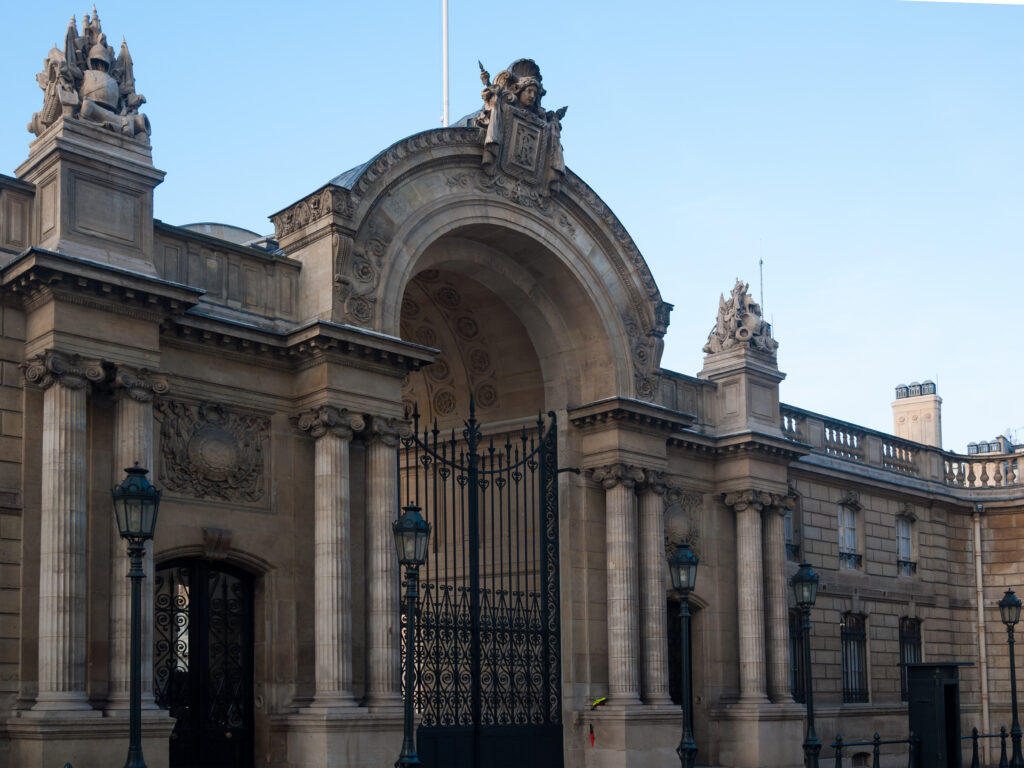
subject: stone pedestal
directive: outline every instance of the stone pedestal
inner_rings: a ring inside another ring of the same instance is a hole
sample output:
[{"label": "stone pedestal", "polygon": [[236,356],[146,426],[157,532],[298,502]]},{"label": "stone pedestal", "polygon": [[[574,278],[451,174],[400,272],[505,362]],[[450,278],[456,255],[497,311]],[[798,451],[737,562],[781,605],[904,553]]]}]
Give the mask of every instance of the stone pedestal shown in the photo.
[{"label": "stone pedestal", "polygon": [[[158,486],[153,470],[153,396],[168,392],[167,381],[146,371],[120,366],[115,377],[116,393],[112,485],[118,484],[124,480],[124,470],[136,462],[151,472],[148,480]],[[129,708],[130,661],[130,621],[131,617],[129,567],[126,545],[112,521],[110,584],[110,621],[108,714],[126,714]],[[153,664],[153,603],[154,577],[152,540],[146,546],[143,566],[146,576],[142,583],[142,705],[144,709],[154,709],[152,678]]]},{"label": "stone pedestal", "polygon": [[[566,726],[566,739],[584,745],[581,764],[587,768],[679,768],[679,758],[675,751],[682,734],[682,711],[675,706],[661,707],[640,706],[626,710],[602,709],[577,713],[570,728]],[[592,725],[594,733],[594,746],[589,745],[589,730]],[[706,765],[705,756],[698,753],[697,765]]]},{"label": "stone pedestal", "polygon": [[290,768],[379,768],[393,765],[401,752],[403,732],[403,721],[401,713],[373,713],[363,707],[344,713],[318,714],[310,712],[290,716],[274,724],[274,730],[287,730],[287,763]]},{"label": "stone pedestal", "polygon": [[[5,721],[6,734],[10,740],[10,756],[7,764],[11,767],[39,768],[60,767],[69,762],[75,768],[107,768],[124,765],[127,755],[129,738],[127,717],[103,718],[97,710],[94,717],[69,716],[50,713],[45,716],[32,712]],[[142,724],[142,745],[144,758],[148,768],[169,768],[169,740],[175,721],[163,710],[150,710],[143,713]]]},{"label": "stone pedestal", "polygon": [[634,506],[634,488],[637,482],[643,479],[643,473],[635,467],[622,464],[615,464],[594,471],[594,479],[602,483],[606,493],[607,601],[609,706],[614,707],[640,705],[639,666],[639,634],[638,629],[639,613],[637,575],[637,524]]},{"label": "stone pedestal", "polygon": [[739,703],[724,706],[712,714],[712,723],[717,735],[716,744],[717,754],[710,756],[712,762],[704,763],[698,754],[698,763],[743,768],[801,768],[804,762],[802,748],[805,724],[803,707],[792,703],[787,705],[767,704],[762,705]]},{"label": "stone pedestal", "polygon": [[351,532],[349,445],[354,429],[363,429],[362,420],[346,411],[324,406],[300,415],[298,426],[316,439],[314,469],[314,511],[315,519],[314,542],[314,621],[316,693],[309,709],[322,712],[353,708],[357,705],[352,693]]},{"label": "stone pedestal", "polygon": [[375,708],[401,708],[401,639],[399,623],[400,596],[399,569],[391,525],[398,518],[397,449],[399,442],[399,421],[374,417],[370,424],[367,448],[367,523],[368,555],[367,578],[368,644],[366,705]]}]

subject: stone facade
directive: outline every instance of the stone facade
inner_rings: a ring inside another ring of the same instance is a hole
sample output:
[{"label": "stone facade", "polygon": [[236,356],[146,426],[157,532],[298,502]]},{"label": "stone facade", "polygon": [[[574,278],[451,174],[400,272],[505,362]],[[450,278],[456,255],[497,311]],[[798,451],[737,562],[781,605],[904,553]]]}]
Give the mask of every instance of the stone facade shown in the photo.
[{"label": "stone facade", "polygon": [[[678,620],[669,607],[664,557],[684,537],[701,557],[692,622],[695,734],[702,765],[798,766],[804,708],[793,700],[789,579],[803,557],[822,575],[811,645],[820,735],[904,737],[900,676],[901,620],[919,631],[922,659],[971,661],[962,683],[963,723],[991,730],[1008,721],[1007,648],[994,604],[1024,577],[1016,531],[1024,527],[1024,479],[1017,455],[960,456],[942,451],[930,437],[914,443],[779,403],[777,343],[742,281],[720,303],[701,373],[690,377],[659,366],[670,309],[622,223],[562,159],[563,108],[545,111],[540,69],[523,59],[484,82],[482,110],[474,121],[409,137],[272,216],[275,236],[245,245],[153,221],[152,190],[164,173],[154,168],[126,46],[114,61],[95,16],[46,59],[43,110],[31,120],[36,137],[15,176],[0,180],[0,766],[109,765],[123,757],[126,740],[126,568],[107,493],[132,460],[148,465],[164,494],[156,538],[147,556],[144,745],[149,765],[185,764],[173,718],[161,707],[175,679],[151,660],[174,646],[187,574],[249,585],[237,682],[247,716],[201,746],[225,765],[379,766],[395,759],[401,742],[399,581],[389,526],[405,493],[396,452],[413,407],[440,430],[461,428],[472,398],[483,421],[513,430],[552,410],[559,426],[559,495],[562,759],[566,766],[674,766],[681,719],[670,698]],[[856,681],[844,674],[843,639],[864,651]],[[208,616],[232,619],[229,609],[210,592]],[[102,104],[82,89],[114,81]]]}]

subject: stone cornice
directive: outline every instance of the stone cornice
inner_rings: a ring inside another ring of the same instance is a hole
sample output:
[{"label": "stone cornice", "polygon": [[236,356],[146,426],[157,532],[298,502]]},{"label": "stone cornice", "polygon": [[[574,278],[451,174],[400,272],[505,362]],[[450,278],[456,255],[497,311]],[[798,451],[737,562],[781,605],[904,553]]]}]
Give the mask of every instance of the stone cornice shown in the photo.
[{"label": "stone cornice", "polygon": [[724,458],[759,455],[789,462],[794,461],[810,453],[811,447],[806,444],[767,434],[750,431],[721,437],[712,437],[693,433],[675,434],[669,438],[669,446],[688,449],[700,453],[705,453],[716,458]]},{"label": "stone cornice", "polygon": [[568,410],[569,421],[576,427],[595,427],[613,422],[629,424],[646,430],[651,429],[672,432],[688,428],[696,422],[696,416],[631,398],[613,397]]},{"label": "stone cornice", "polygon": [[433,361],[437,350],[380,333],[356,327],[316,320],[289,332],[273,331],[246,324],[191,313],[164,323],[162,330],[165,339],[172,339],[186,346],[214,350],[219,356],[227,353],[249,359],[255,357],[274,362],[285,368],[302,368],[333,362],[383,372],[405,372],[417,370]]},{"label": "stone cornice", "polygon": [[118,314],[135,316],[139,319],[158,321],[169,315],[180,315],[197,304],[204,290],[90,260],[32,247],[0,269],[0,289],[9,294],[21,296],[28,309],[49,301],[60,301],[88,306]]}]

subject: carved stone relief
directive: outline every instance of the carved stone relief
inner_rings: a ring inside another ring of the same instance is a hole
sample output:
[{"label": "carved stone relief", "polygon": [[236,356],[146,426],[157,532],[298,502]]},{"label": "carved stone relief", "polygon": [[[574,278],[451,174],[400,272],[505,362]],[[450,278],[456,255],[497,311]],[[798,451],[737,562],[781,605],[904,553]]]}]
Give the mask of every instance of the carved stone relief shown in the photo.
[{"label": "carved stone relief", "polygon": [[76,21],[73,16],[65,33],[64,51],[53,46],[44,62],[44,70],[37,75],[37,81],[44,94],[44,107],[34,114],[26,129],[38,136],[61,117],[88,121],[123,135],[136,138],[148,143],[151,130],[148,118],[137,110],[147,99],[135,91],[132,57],[123,38],[119,54],[115,57],[113,48],[109,46],[94,7],[92,17],[86,13],[83,19],[82,34],[78,34]]},{"label": "carved stone relief", "polygon": [[763,319],[760,306],[748,293],[749,285],[737,279],[729,300],[721,296],[716,325],[711,331],[703,351],[708,354],[726,351],[735,348],[746,347],[767,353],[774,359],[778,344],[771,335],[771,327]]},{"label": "carved stone relief", "polygon": [[665,551],[667,557],[675,552],[680,541],[687,541],[695,553],[700,557],[702,546],[701,532],[703,525],[703,514],[704,506],[703,495],[678,488],[669,488],[666,493],[665,524]]},{"label": "carved stone relief", "polygon": [[157,403],[155,409],[160,421],[160,453],[162,465],[159,476],[165,488],[175,493],[199,498],[258,503],[265,495],[265,448],[269,433],[269,418],[261,415],[236,413],[219,404],[210,402],[192,403],[163,400]]}]

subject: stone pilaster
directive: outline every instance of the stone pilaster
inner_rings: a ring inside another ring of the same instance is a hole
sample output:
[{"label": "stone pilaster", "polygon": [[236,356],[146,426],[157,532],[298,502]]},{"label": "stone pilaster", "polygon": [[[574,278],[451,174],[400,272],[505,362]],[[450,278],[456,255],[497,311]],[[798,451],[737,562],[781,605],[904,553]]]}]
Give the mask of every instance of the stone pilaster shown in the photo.
[{"label": "stone pilaster", "polygon": [[757,703],[767,702],[765,650],[765,625],[762,550],[761,510],[771,503],[769,494],[751,490],[725,494],[724,503],[736,512],[736,542],[738,611],[737,622],[739,640],[740,688],[741,700]]},{"label": "stone pilaster", "polygon": [[640,693],[638,659],[639,644],[638,627],[639,622],[637,574],[637,525],[634,507],[634,486],[643,479],[643,472],[635,467],[619,463],[594,470],[593,477],[604,486],[606,497],[607,603],[609,704],[615,706],[628,706],[640,703]]},{"label": "stone pilaster", "polygon": [[39,692],[33,709],[43,711],[90,710],[86,692],[87,631],[87,447],[86,408],[89,385],[105,378],[100,362],[49,351],[24,365],[25,380],[44,389],[42,452],[38,664]]},{"label": "stone pilaster", "polygon": [[792,702],[790,683],[790,669],[788,625],[787,579],[785,570],[786,552],[784,517],[786,510],[792,507],[793,501],[791,497],[771,493],[769,504],[763,508],[764,538],[763,546],[764,558],[764,580],[766,592],[768,683],[768,695],[776,703]]},{"label": "stone pilaster", "polygon": [[[114,376],[116,406],[114,432],[112,484],[123,482],[125,469],[136,463],[152,472],[148,479],[156,485],[154,470],[153,396],[165,394],[169,388],[165,379],[147,370],[119,366]],[[109,694],[107,706],[108,712],[124,713],[129,709],[130,657],[130,582],[127,576],[129,564],[125,542],[121,539],[116,526],[112,526],[110,589]],[[146,543],[143,567],[146,575],[142,583],[142,705],[144,709],[156,709],[153,697],[153,603],[154,575],[152,541]]]},{"label": "stone pilaster", "polygon": [[363,429],[362,418],[343,410],[324,405],[304,413],[298,418],[298,427],[315,438],[314,485],[315,524],[314,539],[314,621],[316,693],[310,709],[325,710],[356,706],[352,691],[352,661],[350,481],[349,449],[353,431]]},{"label": "stone pilaster", "polygon": [[645,471],[645,479],[639,491],[640,591],[640,622],[641,688],[644,702],[648,704],[671,704],[668,683],[666,593],[666,562],[664,540],[664,503],[666,487],[663,472]]},{"label": "stone pilaster", "polygon": [[370,422],[367,438],[367,516],[368,562],[367,572],[368,640],[368,674],[366,704],[372,707],[398,707],[402,705],[401,684],[401,643],[399,621],[400,596],[399,569],[391,526],[398,516],[397,451],[403,421],[374,417]]}]

